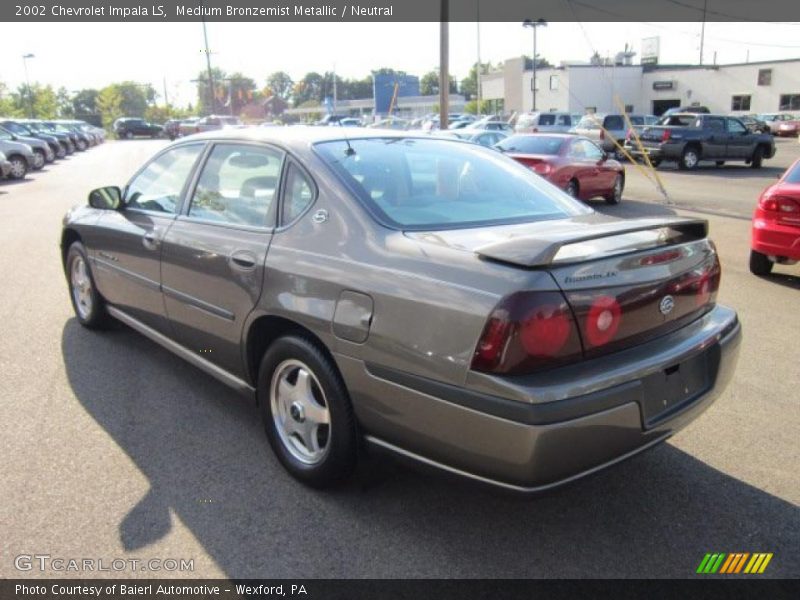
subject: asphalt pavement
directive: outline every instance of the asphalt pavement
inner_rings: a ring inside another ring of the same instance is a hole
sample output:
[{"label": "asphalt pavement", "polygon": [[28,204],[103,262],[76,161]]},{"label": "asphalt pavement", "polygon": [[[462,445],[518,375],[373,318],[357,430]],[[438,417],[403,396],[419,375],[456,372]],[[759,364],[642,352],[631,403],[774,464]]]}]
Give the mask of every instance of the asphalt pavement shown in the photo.
[{"label": "asphalt pavement", "polygon": [[[58,252],[61,217],[70,206],[83,202],[93,186],[120,184],[165,141],[110,142],[40,171],[21,183],[0,182],[0,274],[0,398],[2,469],[0,515],[0,577],[114,576],[285,577],[690,577],[707,552],[773,552],[765,577],[800,577],[800,373],[798,357],[800,267],[778,267],[773,277],[758,279],[747,271],[749,217],[759,192],[800,153],[800,143],[782,140],[777,157],[760,171],[737,165],[687,172],[660,169],[674,205],[662,204],[658,192],[630,166],[625,200],[618,208],[592,203],[606,213],[630,216],[676,213],[707,217],[724,266],[719,301],[738,310],[745,331],[740,361],[731,387],[701,418],[663,445],[618,466],[544,496],[522,499],[373,456],[353,480],[330,492],[310,491],[289,477],[271,453],[254,405],[123,325],[101,334],[82,329],[73,317]],[[35,554],[81,559],[192,559],[194,571],[134,571],[82,573],[16,569],[15,557]]]}]

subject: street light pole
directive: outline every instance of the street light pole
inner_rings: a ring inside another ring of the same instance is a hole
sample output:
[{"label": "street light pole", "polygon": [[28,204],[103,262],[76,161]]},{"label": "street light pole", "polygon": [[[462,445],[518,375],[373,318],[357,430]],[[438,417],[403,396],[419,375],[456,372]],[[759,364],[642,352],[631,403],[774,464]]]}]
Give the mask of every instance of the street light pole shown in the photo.
[{"label": "street light pole", "polygon": [[536,58],[537,50],[537,35],[536,28],[547,26],[547,23],[544,19],[540,18],[534,21],[530,19],[526,19],[523,23],[523,27],[531,27],[533,32],[532,80],[531,84],[532,94],[532,111],[536,112],[536,84],[537,62]]},{"label": "street light pole", "polygon": [[27,60],[31,58],[35,58],[35,55],[31,53],[27,53],[22,56],[24,68],[26,84],[26,89],[28,98],[29,110],[29,118],[34,119],[33,102],[32,93],[29,80],[27,65]]}]

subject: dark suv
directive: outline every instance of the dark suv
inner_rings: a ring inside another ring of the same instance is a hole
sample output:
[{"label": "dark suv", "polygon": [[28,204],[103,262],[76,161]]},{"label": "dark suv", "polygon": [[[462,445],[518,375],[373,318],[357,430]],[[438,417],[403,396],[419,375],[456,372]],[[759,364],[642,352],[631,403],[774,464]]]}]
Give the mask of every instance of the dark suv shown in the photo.
[{"label": "dark suv", "polygon": [[159,137],[163,131],[163,127],[159,125],[150,123],[141,118],[121,118],[114,121],[113,128],[116,136],[120,139],[131,139],[137,136],[142,136],[154,138]]}]

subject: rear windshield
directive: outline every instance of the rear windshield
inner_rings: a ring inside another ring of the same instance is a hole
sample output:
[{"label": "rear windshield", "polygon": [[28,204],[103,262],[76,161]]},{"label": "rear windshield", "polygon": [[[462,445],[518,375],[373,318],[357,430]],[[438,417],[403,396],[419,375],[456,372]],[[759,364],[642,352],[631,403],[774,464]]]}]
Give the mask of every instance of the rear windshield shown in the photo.
[{"label": "rear windshield", "polygon": [[558,155],[564,143],[564,138],[558,137],[527,135],[516,135],[505,139],[498,143],[496,147],[506,152],[530,154]]},{"label": "rear windshield", "polygon": [[619,130],[624,129],[625,125],[624,118],[621,116],[614,115],[616,116],[606,116],[604,123],[604,127],[609,130]]},{"label": "rear windshield", "polygon": [[588,208],[561,192],[528,169],[494,150],[471,144],[440,139],[390,138],[370,138],[345,141],[324,142],[314,145],[318,152],[379,221],[388,226],[399,229],[425,230],[527,222],[560,218],[592,212]]},{"label": "rear windshield", "polygon": [[789,183],[800,183],[800,162],[796,162],[788,171],[784,178],[784,182]]}]

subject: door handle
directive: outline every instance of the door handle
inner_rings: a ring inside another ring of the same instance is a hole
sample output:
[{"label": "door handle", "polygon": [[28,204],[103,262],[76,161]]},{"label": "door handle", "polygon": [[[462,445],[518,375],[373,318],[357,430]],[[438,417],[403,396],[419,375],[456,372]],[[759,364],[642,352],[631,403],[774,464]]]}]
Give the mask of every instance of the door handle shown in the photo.
[{"label": "door handle", "polygon": [[143,246],[149,250],[156,250],[160,243],[157,230],[153,230],[145,233],[142,239]]},{"label": "door handle", "polygon": [[230,266],[239,270],[251,270],[255,268],[256,264],[256,256],[251,252],[244,250],[237,250],[230,255],[229,262]]}]

